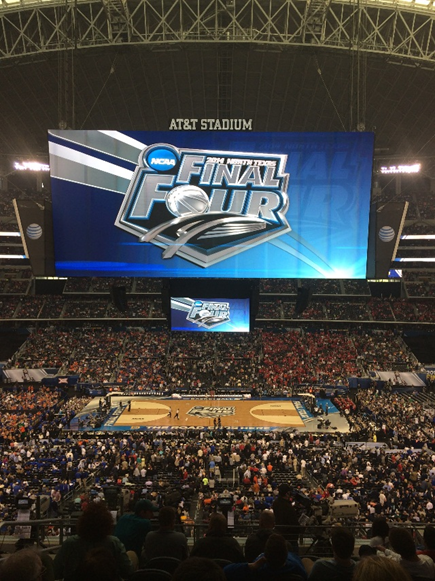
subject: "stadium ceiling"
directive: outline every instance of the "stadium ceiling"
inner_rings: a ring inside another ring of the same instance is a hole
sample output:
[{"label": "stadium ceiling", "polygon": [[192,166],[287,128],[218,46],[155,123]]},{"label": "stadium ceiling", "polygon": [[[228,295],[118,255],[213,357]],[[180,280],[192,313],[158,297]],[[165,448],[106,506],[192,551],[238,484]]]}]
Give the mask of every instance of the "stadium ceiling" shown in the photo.
[{"label": "stadium ceiling", "polygon": [[101,0],[94,1],[0,0],[0,155],[45,155],[47,130],[61,126],[79,129],[166,130],[172,118],[252,118],[254,131],[324,131],[367,130],[376,132],[378,152],[411,161],[435,158],[435,116],[433,112],[435,89],[435,0],[390,1],[274,0]]}]

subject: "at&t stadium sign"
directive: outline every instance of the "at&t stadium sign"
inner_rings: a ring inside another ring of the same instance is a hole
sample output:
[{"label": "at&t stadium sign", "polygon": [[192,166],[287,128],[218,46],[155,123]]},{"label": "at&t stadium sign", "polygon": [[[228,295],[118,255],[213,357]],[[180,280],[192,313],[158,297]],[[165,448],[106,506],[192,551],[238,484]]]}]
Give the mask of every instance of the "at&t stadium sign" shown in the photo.
[{"label": "at&t stadium sign", "polygon": [[246,119],[230,118],[218,119],[208,118],[204,119],[190,118],[172,118],[169,125],[169,130],[198,131],[198,130],[205,131],[252,131],[252,119]]}]

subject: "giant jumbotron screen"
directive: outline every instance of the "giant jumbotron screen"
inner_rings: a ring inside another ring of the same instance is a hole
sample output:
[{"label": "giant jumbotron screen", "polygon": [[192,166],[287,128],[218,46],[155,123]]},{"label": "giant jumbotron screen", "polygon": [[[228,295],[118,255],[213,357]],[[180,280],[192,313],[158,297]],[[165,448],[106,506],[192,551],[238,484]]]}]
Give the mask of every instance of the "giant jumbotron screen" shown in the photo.
[{"label": "giant jumbotron screen", "polygon": [[52,130],[48,133],[52,192],[56,275],[61,276],[110,276],[238,278],[366,278],[370,200],[374,139],[373,133],[280,133],[188,131],[142,132]]}]

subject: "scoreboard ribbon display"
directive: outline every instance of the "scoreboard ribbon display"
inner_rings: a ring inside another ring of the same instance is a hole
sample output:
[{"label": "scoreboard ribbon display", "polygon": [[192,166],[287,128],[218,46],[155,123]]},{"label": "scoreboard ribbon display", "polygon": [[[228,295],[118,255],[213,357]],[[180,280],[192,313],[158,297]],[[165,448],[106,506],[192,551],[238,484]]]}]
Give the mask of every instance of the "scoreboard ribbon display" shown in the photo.
[{"label": "scoreboard ribbon display", "polygon": [[59,276],[108,276],[262,278],[366,278],[370,196],[374,139],[372,133],[270,133],[224,132],[136,132],[59,130],[49,132],[49,144],[55,244],[56,272]]}]

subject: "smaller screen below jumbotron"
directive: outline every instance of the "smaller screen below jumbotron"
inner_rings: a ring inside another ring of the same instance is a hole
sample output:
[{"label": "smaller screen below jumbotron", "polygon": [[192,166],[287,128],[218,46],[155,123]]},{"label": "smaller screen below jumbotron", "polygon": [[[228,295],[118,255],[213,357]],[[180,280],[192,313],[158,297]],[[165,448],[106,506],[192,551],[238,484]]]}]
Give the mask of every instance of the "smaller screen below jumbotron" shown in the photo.
[{"label": "smaller screen below jumbotron", "polygon": [[183,297],[171,297],[171,306],[170,310],[171,316],[171,331],[230,332],[249,332],[250,328],[250,310],[249,306],[250,302],[248,298],[213,299],[207,299]]}]

